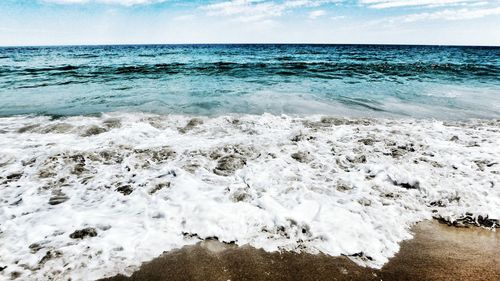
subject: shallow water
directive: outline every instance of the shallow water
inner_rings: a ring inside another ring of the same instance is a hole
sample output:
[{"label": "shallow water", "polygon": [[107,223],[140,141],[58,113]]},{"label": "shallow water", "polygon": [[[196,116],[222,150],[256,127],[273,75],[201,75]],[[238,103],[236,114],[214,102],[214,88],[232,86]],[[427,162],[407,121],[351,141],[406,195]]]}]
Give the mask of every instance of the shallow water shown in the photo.
[{"label": "shallow water", "polygon": [[179,115],[115,114],[92,117],[75,117],[52,119],[46,116],[0,118],[0,223],[0,266],[7,266],[0,277],[18,273],[26,279],[57,279],[88,280],[114,275],[118,273],[131,274],[144,261],[150,260],[163,252],[196,243],[202,239],[216,237],[221,241],[242,245],[247,244],[270,251],[280,250],[355,256],[360,264],[380,269],[399,249],[398,243],[411,237],[410,227],[416,222],[434,217],[447,221],[477,223],[486,227],[496,227],[500,218],[500,164],[500,120],[475,120],[464,122],[449,122],[425,120],[351,119],[311,116],[306,118],[270,115],[248,115],[192,118]]},{"label": "shallow water", "polygon": [[265,112],[277,114],[327,114],[339,116],[406,117],[449,119],[480,118],[500,118],[500,48],[470,47],[324,45],[152,45],[148,46],[105,46],[0,48],[0,115],[6,116],[19,114],[82,115],[113,111],[144,111],[148,112],[205,115],[221,115],[229,113],[261,114]]}]

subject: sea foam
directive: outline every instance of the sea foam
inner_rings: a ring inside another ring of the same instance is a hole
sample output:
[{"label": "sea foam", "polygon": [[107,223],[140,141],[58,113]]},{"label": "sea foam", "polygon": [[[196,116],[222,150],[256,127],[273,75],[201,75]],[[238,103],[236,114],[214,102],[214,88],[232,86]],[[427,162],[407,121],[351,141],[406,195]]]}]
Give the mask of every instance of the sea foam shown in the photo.
[{"label": "sea foam", "polygon": [[346,119],[320,116],[300,117],[268,115],[238,115],[198,118],[176,115],[152,115],[141,113],[113,113],[97,117],[73,117],[58,119],[43,117],[9,117],[0,119],[0,264],[2,277],[19,276],[23,279],[56,279],[89,280],[118,274],[131,274],[142,262],[150,260],[164,252],[210,238],[241,245],[248,244],[270,251],[299,251],[349,256],[359,264],[379,268],[399,250],[398,242],[412,237],[410,227],[417,222],[434,217],[454,224],[469,223],[496,228],[500,214],[500,120],[473,120],[462,122],[447,122],[430,120]]}]

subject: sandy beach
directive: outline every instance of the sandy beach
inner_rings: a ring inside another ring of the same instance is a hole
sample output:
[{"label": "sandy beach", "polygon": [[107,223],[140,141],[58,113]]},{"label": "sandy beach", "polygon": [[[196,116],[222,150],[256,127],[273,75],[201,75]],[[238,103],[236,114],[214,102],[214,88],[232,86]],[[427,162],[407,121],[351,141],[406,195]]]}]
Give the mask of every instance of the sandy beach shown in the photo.
[{"label": "sandy beach", "polygon": [[500,280],[500,236],[498,232],[476,227],[464,228],[451,227],[434,221],[426,221],[417,224],[413,229],[415,237],[402,243],[400,252],[385,265],[381,270],[377,270],[359,266],[346,257],[335,257],[288,252],[278,253],[270,253],[246,246],[242,247],[220,243],[214,240],[205,241],[193,246],[188,246],[181,249],[166,253],[154,260],[145,264],[130,277],[118,276],[100,281],[185,280],[296,280]]}]

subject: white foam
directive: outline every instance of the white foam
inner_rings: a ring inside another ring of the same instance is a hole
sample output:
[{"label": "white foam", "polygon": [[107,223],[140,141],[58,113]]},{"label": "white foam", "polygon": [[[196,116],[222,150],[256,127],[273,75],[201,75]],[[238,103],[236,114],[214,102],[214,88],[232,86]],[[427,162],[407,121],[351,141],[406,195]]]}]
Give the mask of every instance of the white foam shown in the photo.
[{"label": "white foam", "polygon": [[[121,273],[130,274],[144,262],[170,250],[198,242],[200,238],[215,237],[222,241],[248,244],[271,251],[282,250],[322,252],[333,256],[363,254],[353,260],[365,266],[380,267],[399,250],[398,242],[412,237],[409,228],[416,222],[436,216],[453,220],[467,213],[500,219],[500,163],[500,123],[496,121],[472,121],[448,124],[429,120],[401,120],[323,119],[319,115],[305,118],[269,115],[225,116],[203,119],[203,123],[183,129],[191,117],[116,113],[99,117],[76,117],[54,120],[42,117],[13,117],[0,119],[0,266],[7,266],[0,274],[5,279],[16,271],[25,279],[56,279],[89,280]],[[235,171],[227,170],[228,176],[217,175],[214,170],[224,156],[236,157]],[[87,227],[95,228],[98,236],[71,240],[70,233]],[[49,205],[49,198],[61,193],[70,199],[58,205]],[[128,195],[117,192],[122,186],[134,191]],[[28,247],[35,243],[40,246],[38,252]],[[291,157],[301,151],[306,158]],[[106,130],[95,135],[96,126]],[[164,187],[150,194],[160,183]]]}]

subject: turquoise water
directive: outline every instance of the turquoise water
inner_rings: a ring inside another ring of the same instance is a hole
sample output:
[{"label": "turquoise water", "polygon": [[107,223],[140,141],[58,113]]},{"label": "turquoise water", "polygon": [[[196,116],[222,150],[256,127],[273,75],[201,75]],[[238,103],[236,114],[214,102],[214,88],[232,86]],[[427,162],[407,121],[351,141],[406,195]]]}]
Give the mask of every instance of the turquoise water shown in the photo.
[{"label": "turquoise water", "polygon": [[233,113],[261,114],[266,112],[276,114],[327,114],[345,116],[440,118],[445,119],[483,118],[500,118],[500,48],[467,47],[324,45],[149,45],[145,46],[84,46],[0,48],[0,116],[31,114],[36,115],[84,115],[115,111],[141,111],[166,114],[217,115]]}]

